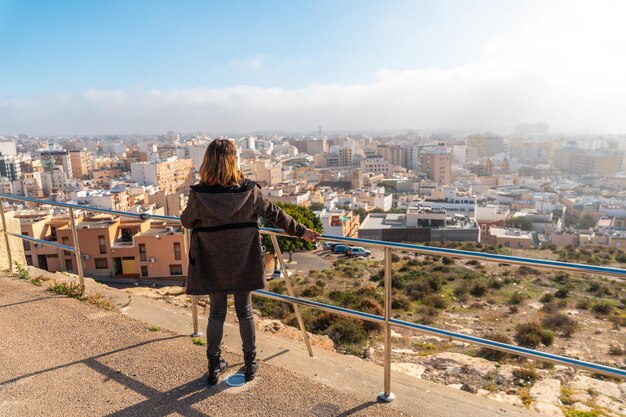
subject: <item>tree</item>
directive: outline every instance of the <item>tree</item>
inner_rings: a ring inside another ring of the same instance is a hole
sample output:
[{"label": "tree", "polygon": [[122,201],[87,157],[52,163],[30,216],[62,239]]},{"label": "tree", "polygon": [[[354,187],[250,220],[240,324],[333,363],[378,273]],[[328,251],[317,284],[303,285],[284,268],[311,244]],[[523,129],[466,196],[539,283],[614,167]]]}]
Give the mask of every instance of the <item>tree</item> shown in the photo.
[{"label": "tree", "polygon": [[579,229],[588,229],[596,226],[596,222],[593,217],[589,215],[584,215],[586,216],[582,217],[578,225]]},{"label": "tree", "polygon": [[506,220],[506,225],[509,227],[513,227],[518,228],[522,230],[531,231],[533,228],[533,222],[529,219],[525,217],[514,217]]},{"label": "tree", "polygon": [[312,211],[320,211],[324,209],[324,203],[314,202],[310,204],[309,209]]},{"label": "tree", "polygon": [[[322,233],[323,229],[320,219],[315,215],[311,209],[292,204],[284,203],[275,203],[280,207],[289,215],[297,221],[312,230]],[[277,237],[280,250],[284,253],[289,253],[289,260],[291,263],[293,253],[299,251],[309,251],[315,248],[313,244],[302,239],[282,237]],[[274,253],[274,249],[269,235],[263,235],[262,242],[263,245],[269,253]],[[275,227],[263,218],[261,226],[268,227]]]}]

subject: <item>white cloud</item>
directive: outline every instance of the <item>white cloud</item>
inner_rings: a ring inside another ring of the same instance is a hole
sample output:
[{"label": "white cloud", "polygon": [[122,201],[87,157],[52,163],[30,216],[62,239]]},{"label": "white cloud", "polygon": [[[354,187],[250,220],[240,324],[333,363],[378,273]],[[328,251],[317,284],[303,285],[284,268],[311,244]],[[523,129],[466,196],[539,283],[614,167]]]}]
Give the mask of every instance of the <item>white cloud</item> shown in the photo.
[{"label": "white cloud", "polygon": [[250,58],[237,59],[239,60],[233,60],[228,63],[229,67],[236,70],[251,71],[259,70],[263,68],[271,58],[268,54],[260,54]]},{"label": "white cloud", "polygon": [[[401,71],[385,68],[380,70],[369,83],[312,85],[297,89],[263,88],[251,86],[237,86],[222,89],[192,88],[176,90],[149,90],[138,88],[128,91],[91,90],[67,96],[0,99],[0,128],[5,133],[23,132],[41,134],[162,132],[166,130],[224,132],[242,132],[258,130],[311,131],[321,124],[325,130],[421,129],[440,128],[510,129],[514,123],[526,121],[547,121],[557,130],[594,130],[600,132],[626,132],[626,118],[623,111],[626,100],[626,55],[622,52],[626,41],[626,28],[620,20],[626,13],[626,2],[597,3],[591,8],[579,3],[559,3],[539,14],[527,16],[521,29],[494,37],[484,45],[480,56],[464,65],[451,68],[423,68]],[[235,61],[231,64],[250,71],[265,66],[270,56],[261,55],[248,60]]]}]

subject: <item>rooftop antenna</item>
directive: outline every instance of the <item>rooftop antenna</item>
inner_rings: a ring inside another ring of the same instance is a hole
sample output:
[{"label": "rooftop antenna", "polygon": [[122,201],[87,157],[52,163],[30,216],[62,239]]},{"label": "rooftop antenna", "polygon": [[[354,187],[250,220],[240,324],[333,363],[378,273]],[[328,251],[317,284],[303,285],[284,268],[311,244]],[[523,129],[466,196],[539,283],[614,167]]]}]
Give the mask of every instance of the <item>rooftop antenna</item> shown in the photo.
[{"label": "rooftop antenna", "polygon": [[322,129],[321,125],[319,126],[318,127],[318,136],[321,137],[322,135]]}]

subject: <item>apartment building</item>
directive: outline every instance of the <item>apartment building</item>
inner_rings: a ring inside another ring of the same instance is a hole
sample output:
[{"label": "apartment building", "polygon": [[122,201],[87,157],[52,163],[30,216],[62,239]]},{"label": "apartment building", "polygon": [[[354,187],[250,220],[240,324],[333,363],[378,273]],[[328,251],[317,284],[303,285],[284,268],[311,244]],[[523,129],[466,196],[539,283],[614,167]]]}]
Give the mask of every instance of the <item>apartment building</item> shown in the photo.
[{"label": "apartment building", "polygon": [[349,210],[348,211],[342,210],[338,212],[329,212],[324,210],[320,216],[324,234],[347,237],[357,238],[360,221],[359,215]]},{"label": "apartment building", "polygon": [[190,159],[185,159],[169,158],[169,159],[157,162],[140,162],[131,164],[131,175],[132,181],[142,185],[153,185],[157,186],[168,193],[173,193],[177,191],[184,190],[195,181],[192,174],[193,170],[193,161]]},{"label": "apartment building", "polygon": [[[99,216],[77,218],[77,232],[81,247],[84,275],[96,278],[128,278],[141,279],[182,280],[186,277],[188,265],[183,232],[179,224],[146,220],[123,220],[117,217]],[[74,242],[68,216],[54,217],[44,214],[19,215],[21,234],[74,247]],[[76,260],[73,252],[55,248],[50,246],[24,241],[24,250],[27,264],[54,272],[59,271],[77,272]]]},{"label": "apartment building", "polygon": [[434,181],[439,185],[448,185],[451,181],[452,156],[450,151],[444,146],[440,144],[439,146],[426,147],[422,148],[420,154],[420,170],[426,174],[428,178]]},{"label": "apartment building", "polygon": [[500,136],[485,134],[478,135],[472,135],[467,138],[467,160],[474,160],[493,156],[506,151],[506,148],[502,137]]},{"label": "apartment building", "polygon": [[71,163],[71,174],[72,178],[79,179],[85,179],[89,178],[91,162],[91,158],[90,153],[84,150],[73,150],[69,151],[69,155]]}]

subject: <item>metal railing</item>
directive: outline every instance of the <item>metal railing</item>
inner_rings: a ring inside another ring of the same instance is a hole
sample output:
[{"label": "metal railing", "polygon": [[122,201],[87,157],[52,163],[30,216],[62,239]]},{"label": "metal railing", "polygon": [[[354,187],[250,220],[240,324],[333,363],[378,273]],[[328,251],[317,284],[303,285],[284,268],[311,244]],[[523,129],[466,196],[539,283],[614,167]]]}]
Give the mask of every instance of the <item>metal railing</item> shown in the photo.
[{"label": "metal railing", "polygon": [[[426,255],[445,256],[569,271],[608,275],[626,278],[626,270],[617,268],[580,264],[454,249],[327,235],[322,235],[320,239],[351,244],[357,243],[362,246],[383,248],[384,252],[384,312],[382,316],[296,297],[291,279],[288,275],[283,257],[277,241],[277,236],[291,237],[281,230],[270,228],[261,228],[261,233],[270,235],[274,251],[278,258],[282,274],[285,280],[288,295],[259,290],[255,292],[256,295],[292,304],[309,355],[313,356],[311,345],[298,306],[313,308],[349,317],[383,324],[384,343],[383,368],[384,366],[383,390],[378,397],[381,401],[391,402],[395,397],[391,390],[391,326],[400,327],[526,357],[568,366],[616,378],[626,379],[626,370],[500,342],[397,319],[391,317],[392,289],[391,283],[392,273],[392,250]],[[74,215],[74,209],[111,214],[119,216],[172,221],[180,221],[179,217],[124,212],[93,207],[75,205],[12,195],[0,194],[0,204],[2,208],[2,224],[9,262],[12,261],[8,237],[12,236],[74,252],[76,256],[81,289],[84,293],[84,280],[81,256]],[[68,209],[75,247],[69,246],[8,232],[4,212],[4,200],[8,200],[50,205]],[[191,296],[193,335],[199,335],[198,323],[197,296]],[[185,240],[188,251],[189,241],[189,231],[184,228]]]}]

